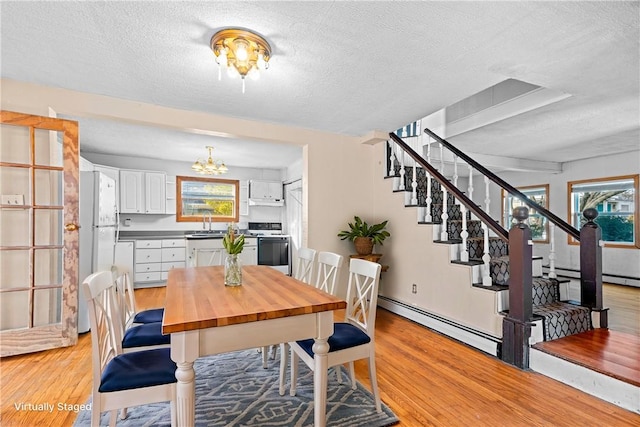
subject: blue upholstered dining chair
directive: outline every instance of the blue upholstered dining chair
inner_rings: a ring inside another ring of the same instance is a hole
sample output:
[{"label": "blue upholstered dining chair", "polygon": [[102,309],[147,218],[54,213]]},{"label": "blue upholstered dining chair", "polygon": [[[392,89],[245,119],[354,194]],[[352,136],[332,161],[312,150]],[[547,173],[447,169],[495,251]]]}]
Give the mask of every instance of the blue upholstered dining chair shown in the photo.
[{"label": "blue upholstered dining chair", "polygon": [[165,347],[170,347],[170,335],[163,335],[161,321],[152,323],[136,324],[133,321],[135,317],[135,301],[131,303],[134,291],[127,271],[116,267],[112,266],[111,270],[112,276],[112,280],[115,284],[115,292],[116,302],[118,306],[120,328],[117,332],[120,337],[122,349],[124,353]]},{"label": "blue upholstered dining chair", "polygon": [[176,364],[170,359],[170,348],[164,348],[126,353],[122,353],[121,341],[119,332],[122,328],[119,310],[112,273],[108,271],[102,271],[93,274],[86,278],[82,285],[88,307],[91,329],[92,351],[92,401],[91,426],[96,427],[100,426],[100,414],[105,411],[110,411],[110,426],[116,426],[117,410],[149,403],[171,401],[171,422],[174,426],[176,422],[175,402],[176,398]]},{"label": "blue upholstered dining chair", "polygon": [[[329,337],[328,367],[342,365],[348,363],[353,389],[357,388],[353,361],[362,359],[368,359],[370,382],[377,412],[381,412],[381,403],[377,385],[375,362],[375,356],[374,335],[377,299],[381,266],[376,263],[360,259],[350,259],[346,314],[344,322],[335,323],[333,336]],[[298,360],[301,359],[312,371],[315,367],[313,347],[314,338],[289,343],[291,351],[291,374],[290,395],[295,396],[298,368]],[[280,394],[284,394],[284,374],[286,363],[285,357],[281,357]]]},{"label": "blue upholstered dining chair", "polygon": [[135,324],[142,324],[162,322],[164,312],[164,308],[159,308],[137,311],[136,304],[135,295],[130,273],[128,269],[122,266],[117,266],[113,265],[112,270],[116,284],[116,290],[120,304],[122,308],[121,312],[124,320],[125,329]]}]

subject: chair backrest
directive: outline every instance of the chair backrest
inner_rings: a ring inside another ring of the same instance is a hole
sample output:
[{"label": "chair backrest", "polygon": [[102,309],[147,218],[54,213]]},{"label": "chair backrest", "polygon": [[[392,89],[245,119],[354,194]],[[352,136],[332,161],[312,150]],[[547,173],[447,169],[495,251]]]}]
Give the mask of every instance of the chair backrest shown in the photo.
[{"label": "chair backrest", "polygon": [[372,340],[374,334],[377,300],[381,268],[380,264],[360,259],[354,258],[350,260],[348,289],[347,292],[347,304],[345,321],[353,324],[359,327],[369,335]]},{"label": "chair backrest", "polygon": [[316,288],[320,289],[335,296],[336,291],[335,286],[344,260],[343,256],[329,252],[319,252],[317,264],[318,268],[316,282]]},{"label": "chair backrest", "polygon": [[91,330],[93,366],[93,377],[94,387],[100,384],[101,373],[109,361],[122,352],[122,342],[120,317],[115,292],[115,285],[111,271],[101,271],[92,274],[86,278],[82,284],[84,295],[87,301]]},{"label": "chair backrest", "polygon": [[312,283],[313,271],[313,267],[315,262],[316,252],[315,250],[308,248],[300,248],[297,252],[297,263],[296,268],[294,274],[294,278],[304,282],[310,284]]},{"label": "chair backrest", "polygon": [[135,296],[133,287],[133,283],[131,279],[130,273],[126,267],[113,265],[111,269],[116,288],[116,295],[121,317],[121,322],[124,329],[130,327],[136,314],[136,307]]}]

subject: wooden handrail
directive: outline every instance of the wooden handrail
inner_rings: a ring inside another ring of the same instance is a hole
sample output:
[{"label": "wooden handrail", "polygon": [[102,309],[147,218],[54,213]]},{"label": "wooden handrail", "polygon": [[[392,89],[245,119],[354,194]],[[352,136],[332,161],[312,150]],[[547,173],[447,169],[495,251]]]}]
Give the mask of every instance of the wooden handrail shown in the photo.
[{"label": "wooden handrail", "polygon": [[462,159],[468,164],[505,190],[511,194],[517,196],[526,205],[540,213],[576,240],[580,241],[580,232],[575,228],[542,206],[535,202],[530,200],[527,196],[493,173],[457,148],[428,129],[426,127],[424,130],[428,135],[436,140],[457,156]]},{"label": "wooden handrail", "polygon": [[478,217],[502,239],[508,242],[509,238],[509,232],[499,224],[487,213],[478,207],[478,206],[431,165],[425,161],[423,157],[417,153],[399,137],[393,133],[389,133],[390,138],[399,145],[419,164],[431,174],[433,178],[455,195],[456,198]]}]

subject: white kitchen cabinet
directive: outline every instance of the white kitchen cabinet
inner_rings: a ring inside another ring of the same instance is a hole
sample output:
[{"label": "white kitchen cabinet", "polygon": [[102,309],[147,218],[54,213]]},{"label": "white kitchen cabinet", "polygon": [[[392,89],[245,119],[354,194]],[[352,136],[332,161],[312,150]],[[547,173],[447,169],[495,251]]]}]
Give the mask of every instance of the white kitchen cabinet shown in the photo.
[{"label": "white kitchen cabinet", "polygon": [[135,269],[134,282],[137,286],[157,282],[166,281],[168,276],[168,271],[173,268],[184,268],[186,255],[185,250],[185,239],[147,239],[136,241],[135,258]]},{"label": "white kitchen cabinet", "polygon": [[283,200],[283,187],[281,182],[275,181],[271,181],[251,180],[249,189],[250,191],[249,199],[264,200],[275,201],[279,200]]},{"label": "white kitchen cabinet", "polygon": [[143,207],[144,200],[143,195],[143,181],[144,173],[140,171],[124,170],[120,170],[120,178],[119,182],[120,186],[120,213],[143,213],[144,208]]},{"label": "white kitchen cabinet", "polygon": [[239,184],[239,215],[244,216],[249,216],[249,182],[246,180],[241,180]]},{"label": "white kitchen cabinet", "polygon": [[165,213],[168,214],[177,214],[176,197],[176,177],[167,175],[166,178],[166,189],[165,194],[166,192]]},{"label": "white kitchen cabinet", "polygon": [[166,174],[162,172],[153,172],[130,170],[120,170],[120,209],[121,213],[165,214],[166,196]]},{"label": "white kitchen cabinet", "polygon": [[[188,263],[190,267],[218,265],[224,265],[224,263],[227,253],[223,246],[221,237],[213,239],[187,239],[187,251]],[[245,238],[245,243],[243,251],[239,257],[243,265],[257,265],[257,238]]]}]

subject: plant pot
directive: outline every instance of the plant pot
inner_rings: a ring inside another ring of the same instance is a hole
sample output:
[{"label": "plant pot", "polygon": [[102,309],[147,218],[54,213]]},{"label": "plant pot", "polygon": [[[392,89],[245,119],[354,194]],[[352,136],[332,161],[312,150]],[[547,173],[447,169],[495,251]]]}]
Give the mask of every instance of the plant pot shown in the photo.
[{"label": "plant pot", "polygon": [[354,239],[354,243],[356,251],[359,255],[368,255],[372,253],[374,244],[372,238],[368,237],[357,237]]}]

